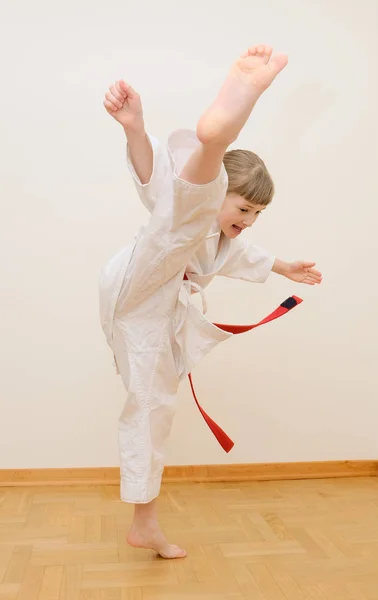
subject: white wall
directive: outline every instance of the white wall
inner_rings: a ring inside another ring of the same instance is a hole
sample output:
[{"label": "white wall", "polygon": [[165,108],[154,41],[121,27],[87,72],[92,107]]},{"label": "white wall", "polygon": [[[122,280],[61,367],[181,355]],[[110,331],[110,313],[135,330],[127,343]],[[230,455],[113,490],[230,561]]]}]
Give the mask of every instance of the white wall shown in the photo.
[{"label": "white wall", "polygon": [[277,191],[273,205],[248,236],[283,259],[314,259],[324,274],[324,284],[317,289],[300,287],[274,275],[262,286],[218,279],[208,290],[209,317],[224,322],[249,323],[266,315],[292,292],[302,296],[306,302],[285,318],[219,346],[193,373],[202,404],[236,441],[235,450],[227,457],[212,438],[195,407],[186,382],[180,391],[177,416],[169,445],[167,464],[183,464],[376,458],[378,406],[376,354],[378,285],[377,280],[377,50],[376,1],[327,0],[212,1],[184,3],[165,0],[134,3],[111,0],[105,3],[78,0],[62,3],[20,1],[1,4],[1,214],[1,375],[0,468],[16,468],[118,465],[117,421],[125,395],[98,321],[97,280],[101,265],[126,242],[148,215],[139,205],[125,165],[123,132],[102,107],[103,94],[115,79],[125,77],[142,94],[149,131],[163,138],[175,127],[195,127],[196,119],[214,96],[232,60],[249,45],[263,41],[289,54],[290,66],[261,101],[237,145],[260,152],[275,178]]}]

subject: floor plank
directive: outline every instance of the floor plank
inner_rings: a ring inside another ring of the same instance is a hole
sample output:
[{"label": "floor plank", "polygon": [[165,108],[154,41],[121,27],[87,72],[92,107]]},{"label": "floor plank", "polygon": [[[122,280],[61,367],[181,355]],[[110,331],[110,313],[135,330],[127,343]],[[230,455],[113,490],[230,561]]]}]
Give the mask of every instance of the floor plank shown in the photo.
[{"label": "floor plank", "polygon": [[378,600],[378,478],[356,478],[301,481],[201,484],[164,484],[159,502],[162,525],[171,541],[186,547],[189,556],[184,560],[164,561],[151,552],[128,547],[125,538],[133,507],[120,503],[118,486],[110,486],[1,488],[0,493],[0,600],[193,600],[340,600]]}]

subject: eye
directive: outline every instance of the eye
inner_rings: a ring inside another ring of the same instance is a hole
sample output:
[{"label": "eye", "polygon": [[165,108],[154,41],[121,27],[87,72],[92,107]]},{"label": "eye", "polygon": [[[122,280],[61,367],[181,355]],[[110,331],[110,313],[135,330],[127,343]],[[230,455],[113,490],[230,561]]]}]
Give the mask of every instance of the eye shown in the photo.
[{"label": "eye", "polygon": [[244,208],[243,208],[238,209],[243,213],[248,213],[248,209]]}]

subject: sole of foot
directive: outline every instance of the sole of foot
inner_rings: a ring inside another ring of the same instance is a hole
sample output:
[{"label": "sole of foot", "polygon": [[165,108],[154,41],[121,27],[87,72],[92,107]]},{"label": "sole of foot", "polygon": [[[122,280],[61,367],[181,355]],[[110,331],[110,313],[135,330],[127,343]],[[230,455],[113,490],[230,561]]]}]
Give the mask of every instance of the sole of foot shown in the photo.
[{"label": "sole of foot", "polygon": [[264,45],[250,47],[233,65],[213,104],[207,109],[200,119],[197,126],[197,137],[204,144],[221,144],[227,146],[236,140],[241,130],[245,124],[256,102],[261,95],[270,85],[287,64],[288,60],[287,56],[282,54],[272,55],[272,47]]}]

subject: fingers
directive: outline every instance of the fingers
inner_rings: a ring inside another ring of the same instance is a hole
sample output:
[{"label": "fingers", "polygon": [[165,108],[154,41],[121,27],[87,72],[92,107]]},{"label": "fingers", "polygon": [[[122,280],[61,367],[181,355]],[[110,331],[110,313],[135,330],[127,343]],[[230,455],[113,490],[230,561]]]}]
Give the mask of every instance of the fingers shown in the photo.
[{"label": "fingers", "polygon": [[310,279],[314,280],[315,283],[320,283],[322,279],[322,273],[319,271],[313,268],[314,267],[316,263],[312,262],[303,262],[302,264],[303,268],[307,275]]},{"label": "fingers", "polygon": [[322,273],[314,269],[309,269],[308,272],[307,272],[310,277],[317,281],[321,281],[322,279]]},{"label": "fingers", "polygon": [[[108,91],[110,92],[106,92],[105,97],[109,107],[114,111],[116,111],[121,108],[122,108],[123,104],[113,93],[112,91]],[[112,90],[114,87],[113,85],[110,89]]]},{"label": "fingers", "polygon": [[116,81],[115,84],[111,85],[108,92],[106,92],[105,97],[104,105],[107,110],[112,112],[116,112],[118,110],[122,107],[127,96],[127,91],[122,88],[121,81]]},{"label": "fingers", "polygon": [[303,283],[310,284],[308,285],[313,285],[320,284],[322,280],[322,277],[317,275],[311,274],[313,273],[307,273],[303,279]]},{"label": "fingers", "polygon": [[118,99],[121,97],[122,101],[127,97],[127,93],[126,90],[122,89],[122,85],[121,85],[123,80],[118,80],[117,82],[116,80],[115,86],[117,91],[120,96]]},{"label": "fingers", "polygon": [[126,93],[121,90],[119,86],[118,80],[115,84],[110,87],[110,91],[111,93],[114,97],[121,105],[122,106],[124,102],[126,97]]},{"label": "fingers", "polygon": [[315,281],[320,281],[322,280],[322,276],[321,274],[311,273],[311,272],[306,275],[309,279],[311,279]]},{"label": "fingers", "polygon": [[294,270],[294,280],[307,285],[317,285],[322,283],[322,273],[317,270],[313,268],[314,262],[299,261],[299,262],[293,264]]},{"label": "fingers", "polygon": [[310,277],[306,276],[303,280],[302,283],[304,283],[308,285],[315,285],[321,282],[316,280]]},{"label": "fingers", "polygon": [[118,108],[122,108],[126,95],[127,94],[123,95],[123,93],[119,88],[119,82],[114,83],[111,87],[110,85],[109,91],[110,90],[106,95],[107,100],[111,102]]},{"label": "fingers", "polygon": [[103,103],[104,106],[109,113],[112,113],[117,112],[118,108],[112,103],[105,99]]},{"label": "fingers", "polygon": [[137,92],[133,89],[131,85],[127,84],[124,80],[120,80],[119,82],[119,86],[120,86],[122,92],[126,94],[126,96],[130,97],[130,99],[132,99],[138,96]]},{"label": "fingers", "polygon": [[103,103],[108,112],[115,112],[123,107],[126,98],[130,98],[131,100],[138,97],[137,92],[128,84],[123,80],[118,80],[114,84],[110,86],[109,91],[105,95],[105,99]]},{"label": "fingers", "polygon": [[120,80],[119,83],[119,85],[122,91],[126,94],[128,93],[128,89],[131,87],[123,80]]}]

